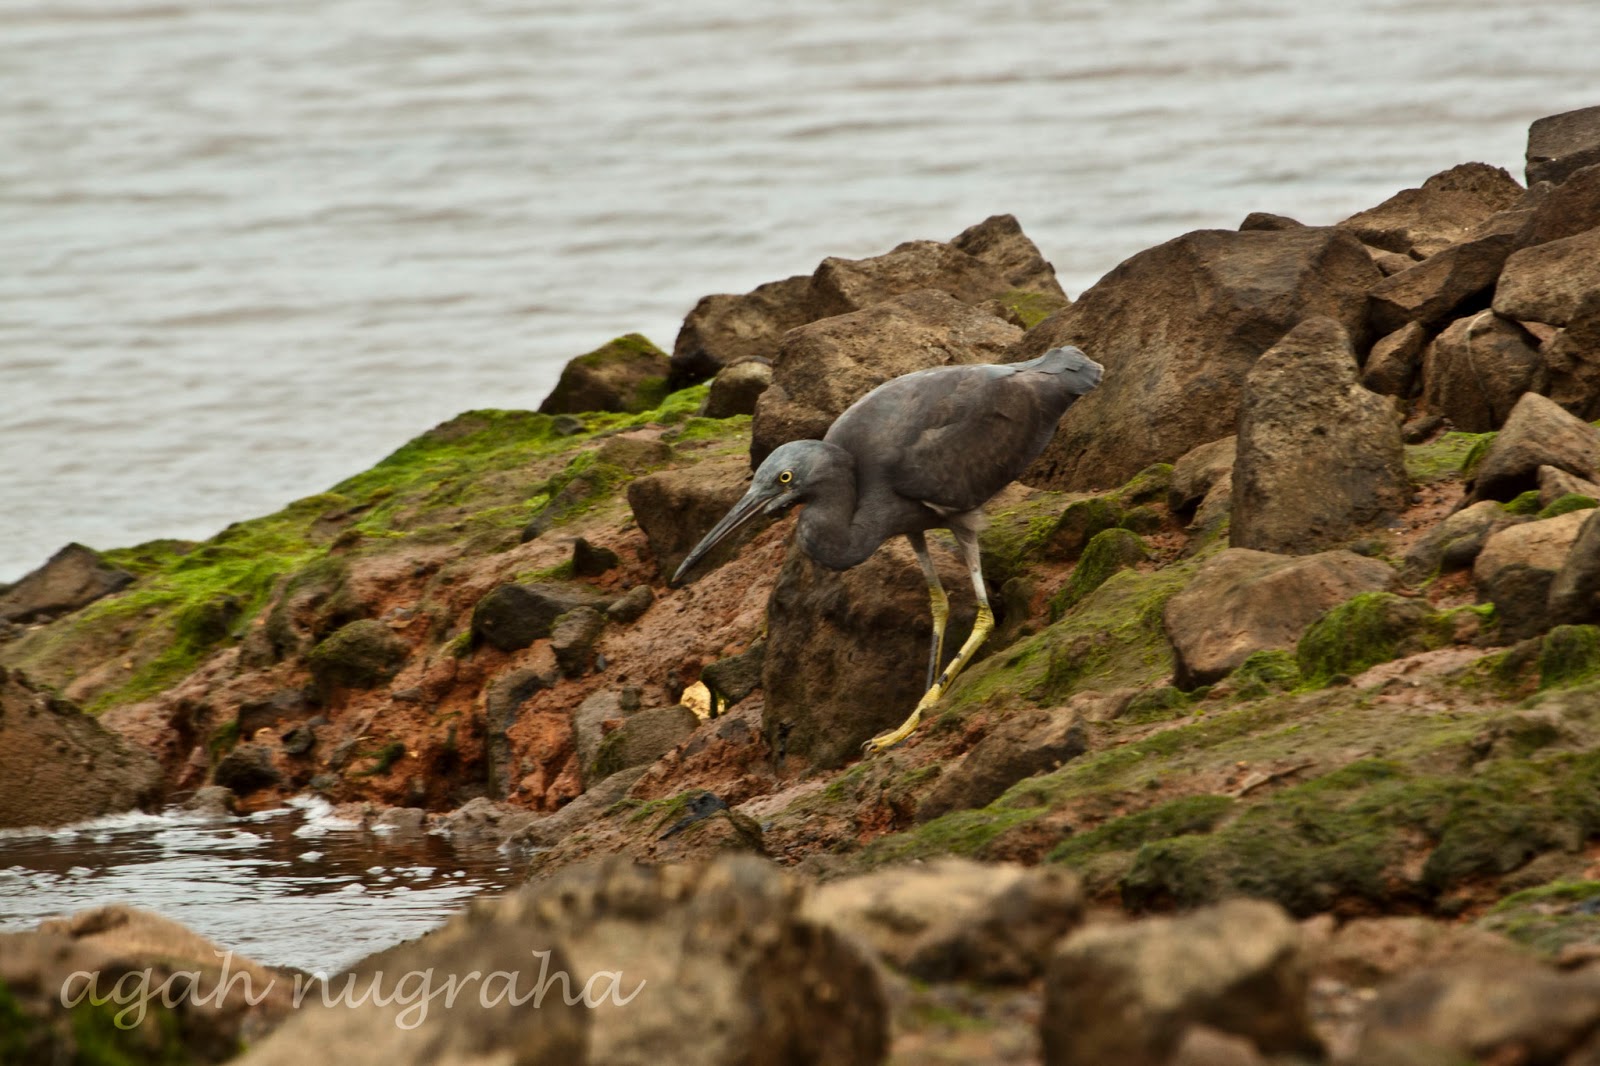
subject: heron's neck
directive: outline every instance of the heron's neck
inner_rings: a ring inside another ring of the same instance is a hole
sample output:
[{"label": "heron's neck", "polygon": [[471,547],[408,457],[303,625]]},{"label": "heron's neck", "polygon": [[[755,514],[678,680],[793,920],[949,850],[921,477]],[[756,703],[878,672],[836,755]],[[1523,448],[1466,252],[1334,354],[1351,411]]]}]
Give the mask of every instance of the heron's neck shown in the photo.
[{"label": "heron's neck", "polygon": [[855,461],[848,451],[829,444],[829,460],[822,470],[813,473],[814,488],[798,521],[798,535],[803,550],[820,564],[836,570],[844,570],[863,562],[877,549],[879,541],[855,524],[857,499]]}]

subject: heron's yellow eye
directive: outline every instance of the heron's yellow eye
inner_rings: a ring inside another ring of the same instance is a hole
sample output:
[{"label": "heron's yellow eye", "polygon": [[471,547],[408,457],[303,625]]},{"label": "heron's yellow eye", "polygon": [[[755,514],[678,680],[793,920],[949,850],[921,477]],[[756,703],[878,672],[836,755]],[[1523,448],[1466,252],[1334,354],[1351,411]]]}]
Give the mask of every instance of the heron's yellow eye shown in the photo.
[{"label": "heron's yellow eye", "polygon": [[793,478],[792,472],[787,470],[780,473],[778,477],[779,484],[787,484],[791,482]]}]

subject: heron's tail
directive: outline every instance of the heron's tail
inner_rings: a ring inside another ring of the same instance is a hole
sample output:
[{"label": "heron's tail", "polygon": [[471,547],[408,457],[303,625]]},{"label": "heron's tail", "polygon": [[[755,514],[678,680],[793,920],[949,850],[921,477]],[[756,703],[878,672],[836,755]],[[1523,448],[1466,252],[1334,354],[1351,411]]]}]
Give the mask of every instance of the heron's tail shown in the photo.
[{"label": "heron's tail", "polygon": [[1052,349],[1033,361],[1016,364],[1017,371],[1032,370],[1060,376],[1072,394],[1082,395],[1091,391],[1100,384],[1105,368],[1076,347],[1067,346]]}]

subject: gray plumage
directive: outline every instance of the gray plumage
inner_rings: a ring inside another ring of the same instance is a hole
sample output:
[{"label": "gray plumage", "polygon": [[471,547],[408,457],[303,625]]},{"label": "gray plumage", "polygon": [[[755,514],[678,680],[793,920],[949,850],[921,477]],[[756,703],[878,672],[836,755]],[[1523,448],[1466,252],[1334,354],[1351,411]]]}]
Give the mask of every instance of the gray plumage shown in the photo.
[{"label": "gray plumage", "polygon": [[[1065,346],[1023,363],[944,366],[893,378],[862,397],[838,417],[821,440],[792,441],[776,448],[760,465],[746,494],[688,555],[672,579],[675,584],[718,543],[758,514],[776,515],[804,502],[796,532],[802,548],[818,563],[840,571],[860,564],[891,536],[907,535],[928,579],[936,621],[928,693],[907,725],[913,726],[920,711],[943,691],[993,625],[977,559],[977,519],[980,507],[1018,477],[1046,447],[1060,418],[1075,400],[1098,385],[1104,369],[1078,349]],[[980,606],[980,625],[943,676],[933,678],[942,650],[945,598],[927,553],[924,532],[934,528],[950,528],[968,564]]]}]

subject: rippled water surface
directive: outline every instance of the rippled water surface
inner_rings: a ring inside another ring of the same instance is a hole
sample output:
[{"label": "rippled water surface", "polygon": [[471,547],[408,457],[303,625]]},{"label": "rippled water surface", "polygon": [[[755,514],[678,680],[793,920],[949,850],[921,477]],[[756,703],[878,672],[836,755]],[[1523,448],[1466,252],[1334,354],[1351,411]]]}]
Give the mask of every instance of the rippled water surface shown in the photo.
[{"label": "rippled water surface", "polygon": [[218,822],[182,812],[118,815],[56,831],[0,831],[0,931],[30,930],[43,918],[110,903],[124,903],[161,913],[258,962],[331,973],[385,947],[428,931],[474,896],[496,892],[520,880],[510,861],[492,851],[457,848],[440,837],[421,833],[369,834],[331,816],[327,803],[298,799],[293,806]]},{"label": "rippled water surface", "polygon": [[1196,226],[1232,226],[1256,208],[1329,223],[1458,162],[1479,158],[1520,172],[1527,123],[1542,115],[1599,102],[1600,10],[1592,0],[1361,0],[1336,6],[1276,0],[818,0],[812,3],[470,0],[426,6],[392,0],[0,0],[0,579],[16,578],[70,538],[109,548],[159,536],[202,537],[355,473],[428,426],[472,406],[536,406],[566,359],[632,329],[667,347],[696,298],[810,270],[823,255],[874,255],[907,238],[947,238],[993,212],[1014,212],[1075,294],[1127,255]]}]

